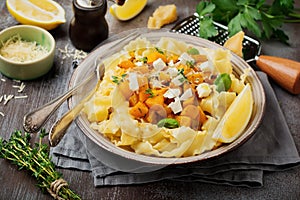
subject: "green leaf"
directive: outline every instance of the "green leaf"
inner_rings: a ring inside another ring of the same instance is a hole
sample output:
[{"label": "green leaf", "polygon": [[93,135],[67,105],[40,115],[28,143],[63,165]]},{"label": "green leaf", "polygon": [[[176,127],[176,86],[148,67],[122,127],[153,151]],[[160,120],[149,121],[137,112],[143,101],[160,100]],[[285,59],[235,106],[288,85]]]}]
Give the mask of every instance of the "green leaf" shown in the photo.
[{"label": "green leaf", "polygon": [[159,127],[164,127],[172,129],[174,128],[178,128],[179,126],[179,124],[177,120],[172,118],[165,118],[161,120],[157,123],[158,128]]},{"label": "green leaf", "polygon": [[247,11],[246,9],[245,12],[241,14],[241,19],[245,20],[246,24],[246,26],[243,25],[243,27],[247,28],[249,30],[253,33],[258,37],[261,37],[261,33],[262,31],[259,25],[258,24],[251,16]]},{"label": "green leaf", "polygon": [[211,14],[215,8],[215,5],[213,3],[201,1],[197,6],[196,8],[196,12],[197,12],[199,16],[204,16],[208,14]]},{"label": "green leaf", "polygon": [[260,0],[254,4],[256,4],[256,7],[258,10],[264,5],[265,1],[266,0]]},{"label": "green leaf", "polygon": [[199,22],[199,36],[203,38],[208,39],[208,38],[216,36],[218,33],[217,29],[216,28],[213,23],[213,20],[210,18],[204,17],[206,18],[201,19]]},{"label": "green leaf", "polygon": [[233,12],[231,11],[235,11],[238,10],[238,6],[237,5],[236,0],[212,0],[212,1],[216,6],[219,9],[227,12],[229,11]]},{"label": "green leaf", "polygon": [[257,20],[261,20],[261,13],[256,8],[249,6],[247,7],[247,11],[250,16],[252,16],[253,19]]},{"label": "green leaf", "polygon": [[242,30],[242,27],[240,21],[241,23],[241,15],[239,14],[237,15],[229,22],[228,27],[229,35],[230,37]]},{"label": "green leaf", "polygon": [[224,91],[228,91],[230,89],[231,85],[232,82],[229,74],[225,73],[221,74],[220,73],[214,82],[215,86],[216,84],[216,90],[219,92]]},{"label": "green leaf", "polygon": [[187,53],[191,55],[198,55],[199,53],[198,49],[194,48],[191,48],[187,50]]}]

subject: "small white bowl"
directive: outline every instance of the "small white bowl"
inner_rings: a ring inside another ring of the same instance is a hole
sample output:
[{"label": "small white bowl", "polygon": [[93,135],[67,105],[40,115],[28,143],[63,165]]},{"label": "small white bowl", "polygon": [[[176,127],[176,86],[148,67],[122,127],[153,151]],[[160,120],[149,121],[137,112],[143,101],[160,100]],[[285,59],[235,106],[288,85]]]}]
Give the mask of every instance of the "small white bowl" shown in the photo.
[{"label": "small white bowl", "polygon": [[48,51],[48,53],[42,56],[38,59],[33,61],[19,62],[13,61],[9,59],[4,57],[0,53],[0,72],[4,75],[10,78],[21,80],[28,80],[35,79],[45,74],[50,70],[53,65],[54,58],[55,52],[55,41],[53,37],[49,32],[44,29],[40,28],[36,26],[28,25],[19,25],[10,27],[1,31],[0,34],[0,48],[2,47],[3,43],[13,36],[18,35],[24,40],[30,42],[36,41],[40,45],[44,46]]}]

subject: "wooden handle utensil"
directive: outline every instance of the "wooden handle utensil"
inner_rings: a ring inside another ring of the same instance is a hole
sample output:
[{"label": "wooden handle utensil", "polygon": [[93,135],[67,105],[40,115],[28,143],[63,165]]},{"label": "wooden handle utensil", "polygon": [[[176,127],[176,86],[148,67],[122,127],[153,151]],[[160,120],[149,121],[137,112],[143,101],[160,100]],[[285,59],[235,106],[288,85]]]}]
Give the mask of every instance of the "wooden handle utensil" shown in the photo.
[{"label": "wooden handle utensil", "polygon": [[260,55],[256,61],[257,66],[264,72],[274,80],[275,82],[288,91],[293,94],[300,94],[300,62],[298,62],[291,60],[283,58],[277,57],[272,56]]}]

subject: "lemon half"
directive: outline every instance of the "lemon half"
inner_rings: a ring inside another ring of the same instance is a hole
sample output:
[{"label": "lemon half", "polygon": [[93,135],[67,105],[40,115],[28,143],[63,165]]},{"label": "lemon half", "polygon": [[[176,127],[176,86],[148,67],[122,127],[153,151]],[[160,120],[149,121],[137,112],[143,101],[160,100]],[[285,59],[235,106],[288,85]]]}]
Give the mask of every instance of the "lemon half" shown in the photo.
[{"label": "lemon half", "polygon": [[54,1],[50,0],[6,0],[6,4],[9,12],[16,20],[22,24],[38,26],[47,30],[55,29],[57,26],[66,22],[65,15],[65,11],[59,4]]},{"label": "lemon half", "polygon": [[253,97],[250,85],[248,84],[247,84],[238,96],[237,96],[228,109],[217,126],[213,135],[213,138],[220,142],[226,143],[230,143],[240,136],[243,131],[247,125],[250,119],[252,113],[253,105]]},{"label": "lemon half", "polygon": [[143,10],[147,3],[147,0],[128,0],[121,6],[114,4],[112,5],[109,10],[112,15],[119,20],[124,21],[129,20],[135,17],[136,16]]}]

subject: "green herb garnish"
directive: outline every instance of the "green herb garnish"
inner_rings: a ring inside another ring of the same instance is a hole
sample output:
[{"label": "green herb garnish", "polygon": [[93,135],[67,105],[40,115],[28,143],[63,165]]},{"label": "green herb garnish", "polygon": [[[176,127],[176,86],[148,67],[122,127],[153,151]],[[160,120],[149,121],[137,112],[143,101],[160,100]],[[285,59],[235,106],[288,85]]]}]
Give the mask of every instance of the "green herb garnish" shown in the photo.
[{"label": "green herb garnish", "polygon": [[164,54],[163,50],[159,49],[161,48],[155,47],[156,51],[161,54]]},{"label": "green herb garnish", "polygon": [[219,92],[224,91],[228,91],[230,89],[231,85],[232,82],[229,74],[225,73],[219,75],[218,76],[214,82],[214,83],[216,86],[216,90]]},{"label": "green herb garnish", "polygon": [[42,138],[48,134],[43,129],[39,136],[39,143],[37,143],[31,148],[30,142],[30,138],[31,138],[29,133],[24,133],[24,134],[20,131],[15,131],[11,136],[9,140],[7,141],[0,137],[0,157],[8,160],[19,167],[20,171],[22,169],[29,170],[36,179],[38,183],[37,186],[41,188],[44,192],[47,191],[56,199],[62,198],[63,199],[80,199],[80,197],[68,188],[67,184],[62,186],[58,192],[58,196],[56,196],[55,192],[51,191],[50,187],[53,182],[58,180],[62,180],[62,174],[56,171],[54,164],[49,157],[48,145],[42,144]]},{"label": "green herb garnish", "polygon": [[164,127],[172,129],[174,128],[178,128],[179,126],[179,124],[177,120],[172,118],[163,118],[165,119],[161,119],[157,124],[158,127]]},{"label": "green herb garnish", "polygon": [[152,90],[150,89],[152,88],[149,88],[145,90],[145,94],[149,94],[150,95],[149,98],[153,98],[154,96],[154,94]]},{"label": "green herb garnish", "polygon": [[187,50],[187,53],[191,55],[198,55],[199,53],[199,51],[195,48],[191,48]]},{"label": "green herb garnish", "polygon": [[194,68],[195,61],[191,60],[192,61],[186,61],[186,65],[191,68]]},{"label": "green herb garnish", "polygon": [[182,75],[182,78],[178,79],[182,82],[183,84],[183,82],[188,80],[184,73],[184,69],[182,68],[180,69],[178,69],[178,75]]},{"label": "green herb garnish", "polygon": [[144,63],[147,63],[148,59],[147,57],[142,57],[144,58],[141,58],[138,60]]},{"label": "green herb garnish", "polygon": [[287,43],[288,37],[281,28],[284,23],[289,22],[300,22],[300,13],[297,13],[294,7],[294,0],[273,0],[271,4],[266,3],[265,0],[211,0],[210,2],[206,1],[201,1],[197,6],[196,11],[199,16],[199,36],[205,38],[209,38],[218,34],[213,22],[214,21],[227,25],[230,35],[231,36],[243,29],[245,29],[251,32],[261,39],[267,39],[274,38],[278,39],[282,42]]},{"label": "green herb garnish", "polygon": [[120,83],[124,81],[124,78],[128,75],[126,74],[122,74],[121,77],[116,76],[112,76],[112,82],[113,82],[119,85]]}]

